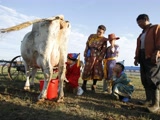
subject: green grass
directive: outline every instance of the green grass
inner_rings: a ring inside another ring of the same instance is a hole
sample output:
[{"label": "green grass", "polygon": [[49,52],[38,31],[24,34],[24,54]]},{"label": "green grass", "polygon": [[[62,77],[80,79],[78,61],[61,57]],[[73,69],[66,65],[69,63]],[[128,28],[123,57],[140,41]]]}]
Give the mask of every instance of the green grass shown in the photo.
[{"label": "green grass", "polygon": [[[139,74],[129,73],[128,75],[135,87],[135,90],[133,94],[131,102],[125,103],[113,99],[110,95],[102,93],[102,81],[99,81],[97,85],[97,93],[92,93],[90,89],[92,82],[91,80],[87,85],[88,91],[81,96],[77,96],[71,93],[65,93],[64,103],[56,103],[55,100],[47,100],[43,102],[37,102],[37,98],[40,92],[39,89],[39,80],[43,78],[43,75],[36,75],[35,86],[29,91],[24,91],[23,89],[25,81],[23,80],[18,80],[12,81],[8,79],[4,79],[4,77],[0,74],[0,120],[57,120],[112,120],[160,120],[160,113],[154,114],[148,112],[145,107],[138,104],[138,100],[145,100],[144,90],[141,84]],[[80,85],[82,84],[82,80],[80,78]]]}]

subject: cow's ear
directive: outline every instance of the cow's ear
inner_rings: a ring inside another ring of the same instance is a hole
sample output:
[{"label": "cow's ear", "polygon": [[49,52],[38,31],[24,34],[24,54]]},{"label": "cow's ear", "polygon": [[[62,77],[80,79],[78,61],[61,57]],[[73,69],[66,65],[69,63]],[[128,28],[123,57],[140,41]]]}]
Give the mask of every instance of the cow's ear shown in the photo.
[{"label": "cow's ear", "polygon": [[64,20],[64,16],[63,15],[59,15],[55,17],[55,19],[59,19]]},{"label": "cow's ear", "polygon": [[58,16],[56,16],[55,19],[60,19],[60,17]]},{"label": "cow's ear", "polygon": [[69,29],[70,25],[69,21],[66,21],[67,24],[68,22],[68,26],[67,26]]},{"label": "cow's ear", "polygon": [[60,23],[60,29],[67,28],[71,27],[70,26],[69,21],[67,21],[61,20]]}]

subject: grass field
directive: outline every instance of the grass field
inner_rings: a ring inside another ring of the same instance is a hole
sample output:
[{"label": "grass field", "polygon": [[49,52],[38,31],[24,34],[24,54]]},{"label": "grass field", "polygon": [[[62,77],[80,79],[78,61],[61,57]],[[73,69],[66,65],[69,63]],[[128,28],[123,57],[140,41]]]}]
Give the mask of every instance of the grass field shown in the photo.
[{"label": "grass field", "polygon": [[[134,91],[132,99],[128,103],[124,103],[120,101],[114,100],[110,95],[102,93],[102,81],[99,81],[97,87],[97,93],[92,93],[90,89],[91,81],[87,84],[88,91],[81,96],[77,96],[71,93],[65,93],[64,103],[56,103],[55,100],[47,100],[43,102],[37,102],[37,98],[40,92],[39,89],[39,80],[42,79],[42,75],[37,75],[35,80],[36,84],[30,91],[24,91],[23,89],[25,81],[19,80],[12,81],[4,77],[0,74],[0,120],[160,120],[160,113],[154,114],[148,112],[146,108],[138,104],[138,100],[145,100],[144,90],[141,84],[140,80],[139,73],[128,73],[129,78],[131,79],[135,87],[135,91]],[[80,78],[80,86],[82,82]]]}]

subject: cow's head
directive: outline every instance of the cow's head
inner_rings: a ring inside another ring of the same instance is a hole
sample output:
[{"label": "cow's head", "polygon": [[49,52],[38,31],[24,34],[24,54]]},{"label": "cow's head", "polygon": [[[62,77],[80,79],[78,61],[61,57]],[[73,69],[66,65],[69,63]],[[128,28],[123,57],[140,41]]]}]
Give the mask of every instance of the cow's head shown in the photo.
[{"label": "cow's head", "polygon": [[[64,32],[65,30],[65,34],[68,35],[69,32],[71,27],[69,22],[64,20],[64,18],[61,14],[60,16],[53,17],[46,19],[45,19],[42,21],[37,23],[36,22],[34,26],[33,24],[33,28],[32,31],[37,31],[39,29],[40,34],[48,33],[46,34],[44,35],[47,35],[53,38],[53,37],[56,38],[60,36],[63,30]],[[37,27],[34,27],[35,26]]]}]

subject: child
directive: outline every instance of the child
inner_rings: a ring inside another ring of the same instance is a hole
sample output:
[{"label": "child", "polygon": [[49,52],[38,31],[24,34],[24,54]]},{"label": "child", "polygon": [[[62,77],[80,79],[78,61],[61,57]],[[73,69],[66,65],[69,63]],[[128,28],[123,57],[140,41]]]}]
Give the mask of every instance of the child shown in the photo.
[{"label": "child", "polygon": [[116,40],[120,39],[119,37],[115,37],[117,36],[113,33],[108,35],[108,40],[110,44],[111,45],[107,47],[107,49],[104,61],[103,60],[104,64],[104,74],[103,87],[103,91],[104,93],[109,92],[107,93],[111,94],[111,91],[109,91],[108,86],[110,83],[111,78],[112,80],[113,75],[112,70],[116,63],[116,60],[118,56],[119,52],[119,46],[115,44]]},{"label": "child", "polygon": [[134,86],[130,84],[132,83],[129,82],[131,82],[127,77],[127,76],[124,72],[124,65],[122,63],[118,62],[113,69],[113,73],[115,80],[113,82],[112,93],[115,98],[116,96],[116,99],[119,99],[123,101],[124,102],[128,102],[128,101],[131,97],[132,94],[134,90]]},{"label": "child", "polygon": [[80,76],[80,67],[79,62],[81,61],[77,60],[77,59],[80,54],[73,53],[69,53],[67,56],[66,71],[66,77],[68,81],[65,86],[66,90],[69,92],[77,93],[77,95],[81,95],[83,94],[83,90],[82,89],[78,84],[78,80]]}]

